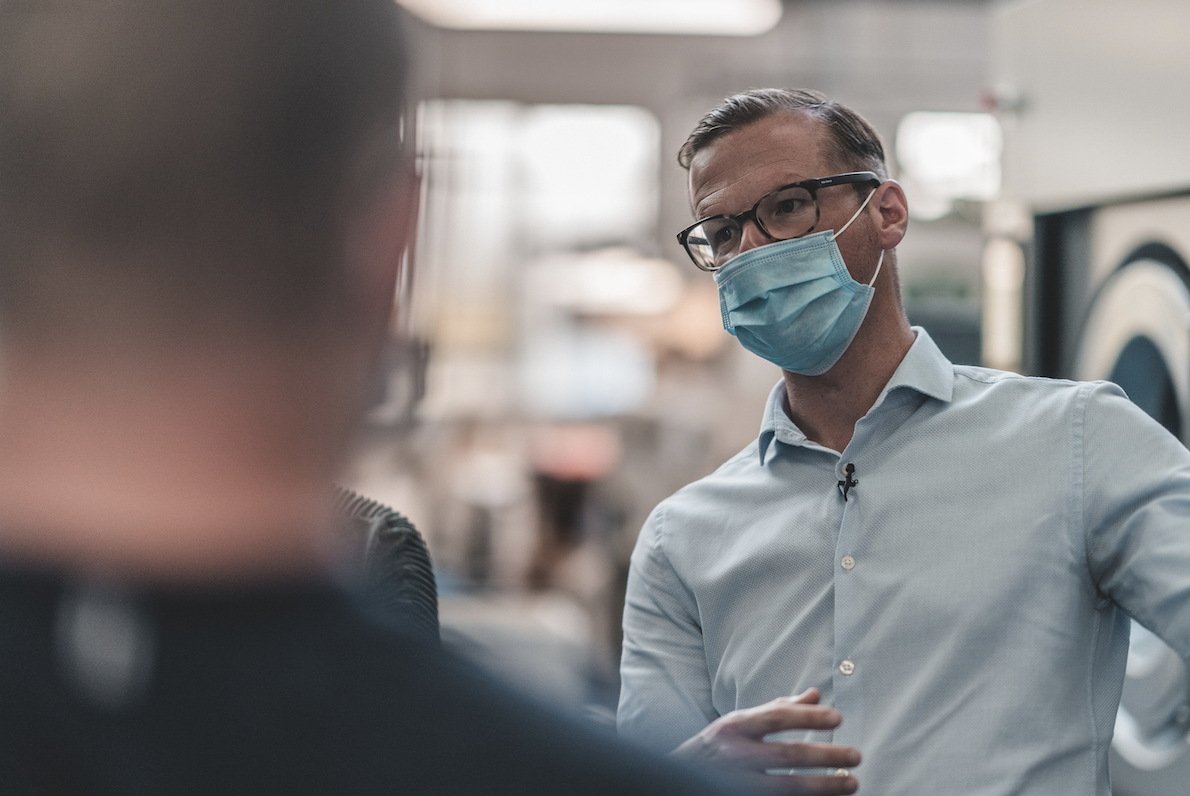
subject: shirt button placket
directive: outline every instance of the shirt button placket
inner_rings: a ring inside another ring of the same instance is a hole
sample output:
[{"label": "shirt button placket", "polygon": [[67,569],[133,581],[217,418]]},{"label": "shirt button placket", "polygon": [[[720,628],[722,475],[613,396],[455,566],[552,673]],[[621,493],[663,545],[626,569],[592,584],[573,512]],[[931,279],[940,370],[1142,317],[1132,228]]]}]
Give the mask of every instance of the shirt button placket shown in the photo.
[{"label": "shirt button placket", "polygon": [[845,457],[837,465],[838,479],[849,477],[845,469],[848,462],[855,465],[851,478],[855,482],[844,501],[842,493],[838,497],[838,505],[841,510],[836,545],[834,574],[835,614],[835,663],[833,704],[847,719],[833,734],[834,743],[859,744],[862,740],[862,691],[857,661],[852,655],[862,633],[862,618],[869,613],[863,599],[863,580],[857,567],[858,562],[855,553],[864,532],[863,520],[865,516],[864,467]]}]

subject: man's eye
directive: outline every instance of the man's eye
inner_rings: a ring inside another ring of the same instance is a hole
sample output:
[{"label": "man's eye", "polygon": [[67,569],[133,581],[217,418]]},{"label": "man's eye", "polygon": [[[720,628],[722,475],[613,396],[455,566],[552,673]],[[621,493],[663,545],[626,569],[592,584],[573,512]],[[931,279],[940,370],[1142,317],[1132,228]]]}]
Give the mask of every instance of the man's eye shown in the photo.
[{"label": "man's eye", "polygon": [[716,232],[714,236],[714,243],[716,246],[720,246],[729,242],[735,237],[735,229],[729,226],[726,226]]},{"label": "man's eye", "polygon": [[774,214],[779,215],[785,215],[794,214],[800,212],[804,206],[804,202],[799,199],[787,198],[777,202],[774,210]]}]

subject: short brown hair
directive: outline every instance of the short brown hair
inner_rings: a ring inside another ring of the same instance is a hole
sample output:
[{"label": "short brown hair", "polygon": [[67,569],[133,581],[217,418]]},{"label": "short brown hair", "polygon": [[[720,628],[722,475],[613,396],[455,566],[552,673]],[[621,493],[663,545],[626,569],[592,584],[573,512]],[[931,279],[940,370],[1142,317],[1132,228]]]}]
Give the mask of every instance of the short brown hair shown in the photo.
[{"label": "short brown hair", "polygon": [[381,0],[0,0],[0,329],[11,339],[73,339],[118,328],[201,335],[214,329],[251,332],[286,340],[320,335],[343,311],[342,245],[345,215],[366,181],[399,162],[406,63],[395,2]]},{"label": "short brown hair", "polygon": [[804,89],[765,88],[749,90],[729,97],[702,118],[678,152],[678,163],[688,170],[694,157],[701,150],[727,134],[780,112],[799,112],[820,120],[830,134],[831,154],[840,167],[857,170],[873,171],[882,179],[887,179],[888,175],[883,146],[875,129],[856,112],[816,91]]}]

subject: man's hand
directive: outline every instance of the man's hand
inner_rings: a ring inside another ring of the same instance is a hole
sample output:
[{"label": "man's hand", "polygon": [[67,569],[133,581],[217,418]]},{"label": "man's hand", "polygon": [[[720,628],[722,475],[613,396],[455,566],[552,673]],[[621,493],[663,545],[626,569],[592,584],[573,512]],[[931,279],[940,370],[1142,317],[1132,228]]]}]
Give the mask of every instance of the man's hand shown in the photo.
[{"label": "man's hand", "polygon": [[[749,780],[780,793],[832,796],[853,793],[859,788],[856,778],[843,770],[859,764],[862,756],[856,748],[817,743],[793,742],[764,742],[765,735],[786,730],[831,730],[841,725],[842,715],[834,708],[817,705],[820,695],[817,689],[810,689],[797,697],[782,697],[757,707],[734,711],[722,716],[676,749],[673,754],[688,759],[728,765],[742,771]],[[837,774],[814,776],[771,776],[764,773],[769,768],[838,768]]]}]

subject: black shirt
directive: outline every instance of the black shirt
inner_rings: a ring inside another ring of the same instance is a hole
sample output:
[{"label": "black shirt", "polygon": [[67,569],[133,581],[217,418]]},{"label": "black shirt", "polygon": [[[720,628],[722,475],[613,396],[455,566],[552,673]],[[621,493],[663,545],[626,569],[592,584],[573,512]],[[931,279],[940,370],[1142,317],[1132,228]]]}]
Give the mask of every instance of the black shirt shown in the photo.
[{"label": "black shirt", "polygon": [[0,794],[217,794],[230,793],[391,794],[709,794],[723,792],[700,775],[628,747],[595,729],[574,724],[499,688],[468,664],[379,623],[337,587],[320,583],[216,592],[121,592],[26,572],[0,570]]}]

